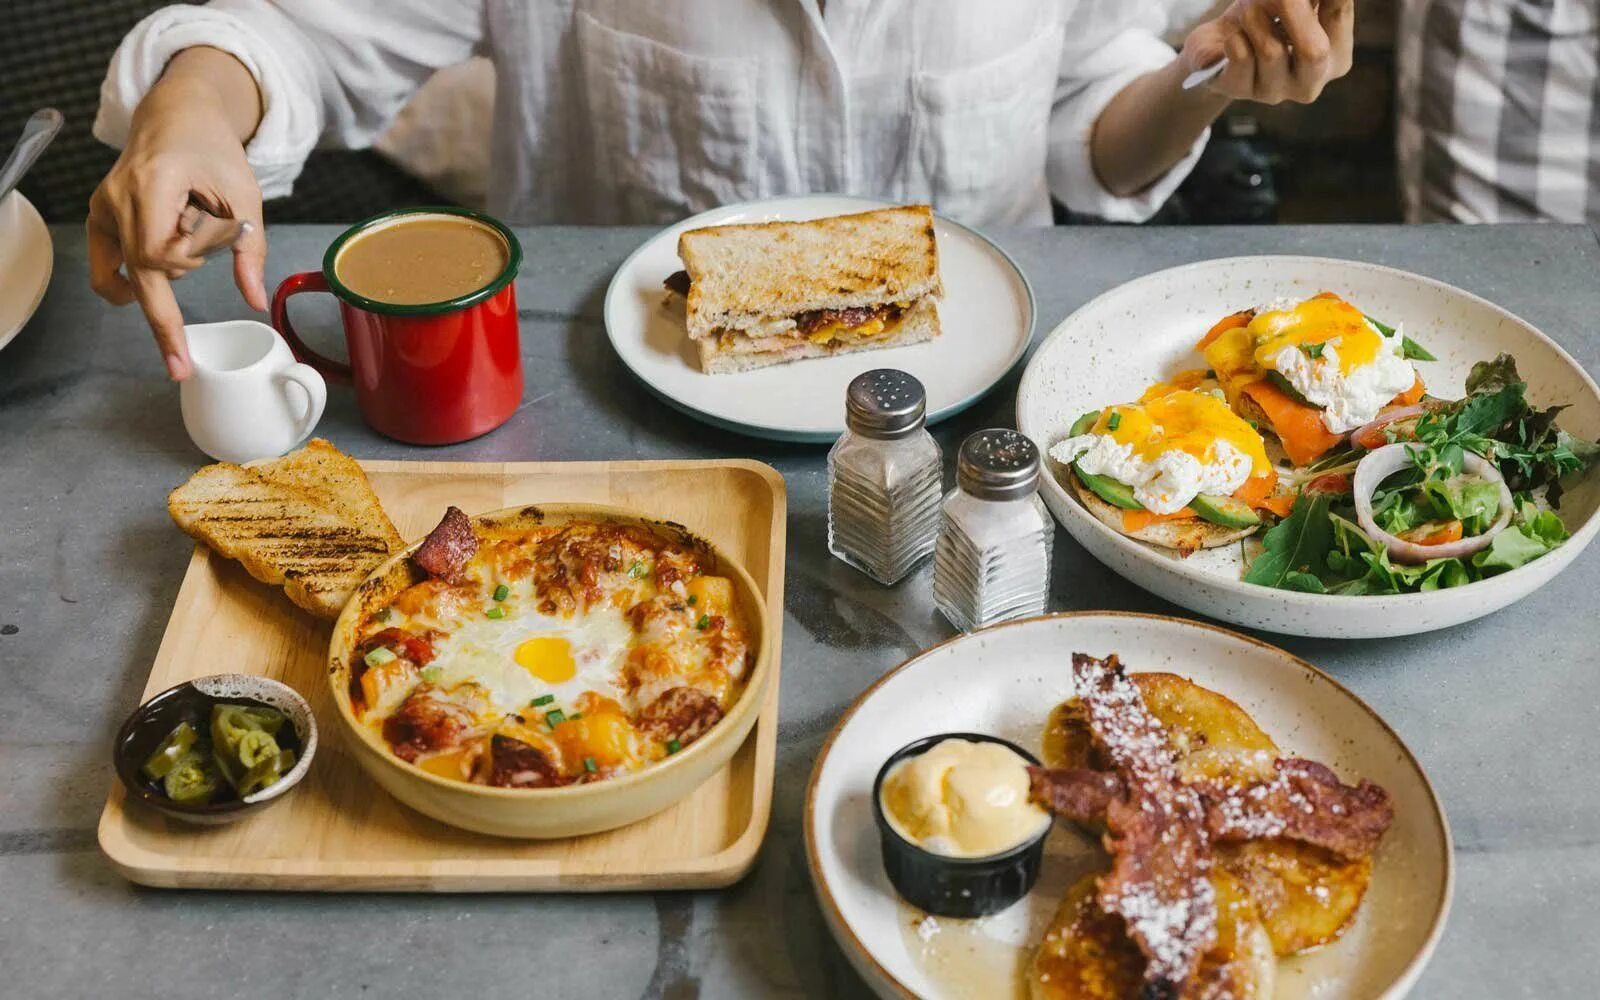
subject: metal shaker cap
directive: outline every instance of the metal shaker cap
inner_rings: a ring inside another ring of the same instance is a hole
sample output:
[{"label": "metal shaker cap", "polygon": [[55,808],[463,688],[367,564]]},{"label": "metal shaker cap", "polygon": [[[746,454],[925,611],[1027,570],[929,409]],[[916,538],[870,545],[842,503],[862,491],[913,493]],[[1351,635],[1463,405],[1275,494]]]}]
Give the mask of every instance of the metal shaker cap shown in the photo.
[{"label": "metal shaker cap", "polygon": [[1000,428],[991,428],[975,432],[964,439],[959,452],[957,470],[958,485],[965,493],[980,499],[998,501],[1018,500],[1032,495],[1037,489],[1040,470],[1039,452],[1031,440],[1016,430]]},{"label": "metal shaker cap", "polygon": [[895,369],[883,368],[868,371],[854,378],[848,386],[846,400],[847,425],[852,431],[871,438],[890,439],[908,435],[923,427],[926,407],[926,394],[922,383],[911,374]]}]

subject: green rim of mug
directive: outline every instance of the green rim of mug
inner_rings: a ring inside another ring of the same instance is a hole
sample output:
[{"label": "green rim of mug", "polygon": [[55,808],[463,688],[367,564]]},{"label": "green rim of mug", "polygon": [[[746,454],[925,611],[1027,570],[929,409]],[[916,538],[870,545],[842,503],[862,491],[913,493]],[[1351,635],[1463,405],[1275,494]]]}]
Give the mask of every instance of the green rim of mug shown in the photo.
[{"label": "green rim of mug", "polygon": [[[381,212],[357,223],[339,235],[328,248],[322,261],[322,271],[332,292],[344,302],[366,311],[395,316],[428,316],[445,314],[478,304],[494,296],[513,280],[522,263],[522,251],[519,241],[506,225],[493,217],[479,211],[453,206],[421,206]],[[432,303],[404,304],[385,303],[358,294],[341,282],[335,271],[335,262],[342,248],[351,240],[376,225],[413,215],[447,215],[470,219],[490,227],[502,237],[508,249],[508,259],[505,267],[495,279],[483,287],[465,295]]]}]

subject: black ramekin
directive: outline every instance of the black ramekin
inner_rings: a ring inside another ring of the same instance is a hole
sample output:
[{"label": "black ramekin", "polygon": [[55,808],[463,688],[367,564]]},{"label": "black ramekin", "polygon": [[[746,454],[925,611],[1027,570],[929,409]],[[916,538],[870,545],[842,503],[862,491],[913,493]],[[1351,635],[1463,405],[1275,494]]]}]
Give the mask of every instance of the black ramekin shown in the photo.
[{"label": "black ramekin", "polygon": [[892,884],[906,901],[930,914],[971,919],[1010,907],[1029,892],[1039,877],[1045,843],[1053,824],[1045,823],[1037,835],[1006,851],[979,858],[948,857],[925,849],[901,836],[885,814],[880,794],[887,774],[898,762],[924,753],[940,742],[953,739],[1002,744],[1036,766],[1038,758],[1009,741],[985,734],[958,732],[935,735],[916,740],[892,754],[877,773],[872,792],[873,814],[880,832],[884,867]]}]

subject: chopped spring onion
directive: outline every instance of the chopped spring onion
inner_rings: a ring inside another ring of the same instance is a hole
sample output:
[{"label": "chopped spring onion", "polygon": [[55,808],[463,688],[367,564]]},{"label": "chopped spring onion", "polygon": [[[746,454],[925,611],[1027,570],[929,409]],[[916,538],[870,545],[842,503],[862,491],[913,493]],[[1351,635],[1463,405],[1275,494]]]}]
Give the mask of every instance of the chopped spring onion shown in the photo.
[{"label": "chopped spring onion", "polygon": [[502,583],[493,591],[492,600],[499,602],[506,600],[509,595],[509,587]]},{"label": "chopped spring onion", "polygon": [[544,694],[532,700],[531,705],[537,707],[552,703],[555,699],[554,694]]},{"label": "chopped spring onion", "polygon": [[397,660],[397,655],[387,647],[379,646],[368,652],[363,659],[368,667],[376,667]]},{"label": "chopped spring onion", "polygon": [[575,721],[579,720],[583,717],[581,712],[576,712],[569,716],[568,716],[566,721]]},{"label": "chopped spring onion", "polygon": [[545,719],[549,727],[553,729],[562,722],[566,720],[565,714],[561,709],[557,708],[550,711],[545,715]]},{"label": "chopped spring onion", "polygon": [[677,739],[671,739],[666,745],[667,754],[674,754],[683,748],[681,742]]},{"label": "chopped spring onion", "polygon": [[645,575],[647,568],[643,560],[635,560],[630,566],[627,572],[628,577],[632,579],[637,579]]},{"label": "chopped spring onion", "polygon": [[703,630],[709,626],[710,622],[710,616],[707,614],[702,614],[698,620],[695,627],[698,629]]},{"label": "chopped spring onion", "polygon": [[594,757],[584,757],[582,763],[586,772],[591,773],[596,773],[598,769]]},{"label": "chopped spring onion", "polygon": [[691,606],[695,605],[697,602],[697,595],[693,594],[690,594],[687,599],[687,604]]},{"label": "chopped spring onion", "polygon": [[443,668],[438,666],[430,666],[422,670],[421,675],[423,680],[429,683],[436,683],[442,678]]},{"label": "chopped spring onion", "polygon": [[505,612],[503,608],[497,607],[493,607],[485,612],[487,618],[496,620],[505,618]]},{"label": "chopped spring onion", "polygon": [[1326,345],[1323,343],[1311,343],[1302,345],[1304,352],[1310,357],[1314,359],[1320,359],[1323,355]]},{"label": "chopped spring onion", "polygon": [[380,622],[386,623],[392,618],[392,608],[388,607],[384,607],[375,613],[375,618]]},{"label": "chopped spring onion", "polygon": [[1109,417],[1107,421],[1107,429],[1113,431],[1119,428],[1121,421],[1121,415],[1117,412],[1113,412]]}]

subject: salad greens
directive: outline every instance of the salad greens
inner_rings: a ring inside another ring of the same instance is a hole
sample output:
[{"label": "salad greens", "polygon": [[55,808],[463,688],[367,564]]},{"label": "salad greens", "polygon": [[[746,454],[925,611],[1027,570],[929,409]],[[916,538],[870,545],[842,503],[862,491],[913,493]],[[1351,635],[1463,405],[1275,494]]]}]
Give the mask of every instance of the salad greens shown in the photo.
[{"label": "salad greens", "polygon": [[[1515,505],[1510,525],[1485,548],[1467,557],[1433,559],[1419,565],[1395,564],[1383,544],[1368,537],[1356,523],[1348,476],[1360,455],[1349,450],[1333,454],[1295,475],[1298,482],[1316,484],[1301,493],[1289,517],[1262,535],[1262,552],[1248,565],[1244,581],[1287,590],[1349,595],[1421,592],[1464,585],[1523,565],[1554,549],[1569,537],[1558,515],[1534,502],[1531,493],[1542,488],[1548,505],[1559,507],[1562,478],[1587,467],[1600,455],[1600,445],[1574,437],[1554,425],[1564,405],[1535,410],[1525,399],[1526,387],[1509,354],[1474,366],[1466,382],[1467,396],[1455,402],[1430,404],[1420,416],[1385,427],[1388,440],[1415,441],[1411,454],[1413,466],[1389,477],[1373,496],[1373,520],[1389,534],[1428,533],[1442,523],[1467,536],[1483,534],[1499,515],[1499,486],[1462,472],[1464,454],[1472,451],[1495,464],[1513,492]],[[1321,484],[1338,481],[1332,490]]]}]

